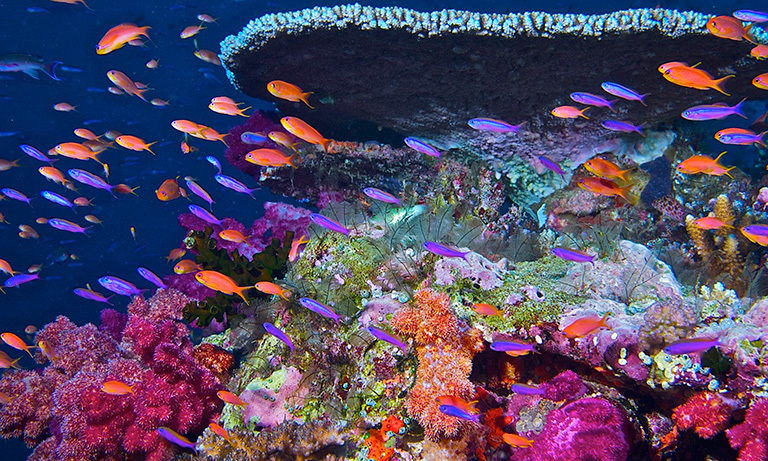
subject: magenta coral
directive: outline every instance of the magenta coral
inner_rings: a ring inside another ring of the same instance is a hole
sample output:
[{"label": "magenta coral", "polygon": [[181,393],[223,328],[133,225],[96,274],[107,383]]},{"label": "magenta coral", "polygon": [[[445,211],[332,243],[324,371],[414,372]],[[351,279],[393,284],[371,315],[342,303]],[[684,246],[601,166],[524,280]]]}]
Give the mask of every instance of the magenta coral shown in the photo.
[{"label": "magenta coral", "polygon": [[[39,444],[30,459],[80,460],[84,459],[123,460],[126,456],[156,461],[171,459],[179,449],[158,436],[157,427],[164,426],[193,437],[217,417],[221,404],[215,393],[224,388],[212,372],[195,361],[187,327],[178,321],[181,310],[190,299],[175,290],[160,290],[149,301],[137,296],[129,307],[127,322],[122,314],[107,310],[102,316],[104,323],[100,329],[91,324],[79,327],[62,316],[39,332],[36,340],[48,342],[52,351],[53,362],[42,370],[5,373],[0,383],[0,389],[12,398],[11,403],[0,408],[0,434],[6,437],[24,436],[29,445]],[[117,380],[133,386],[133,394],[111,395],[100,391],[101,384],[108,380]],[[43,363],[44,357],[38,353],[37,360]]]},{"label": "magenta coral", "polygon": [[675,408],[672,415],[672,418],[679,430],[684,430],[693,429],[702,438],[709,439],[715,436],[728,426],[733,409],[724,398],[715,393],[709,392],[701,392],[692,396],[683,404]]},{"label": "magenta coral", "polygon": [[768,457],[768,423],[768,398],[761,398],[754,400],[746,414],[744,422],[729,429],[725,432],[732,447],[739,450],[739,454],[738,461],[765,461]]},{"label": "magenta coral", "polygon": [[[244,124],[235,126],[228,132],[227,141],[228,147],[225,152],[225,156],[227,160],[231,165],[249,175],[256,177],[259,173],[260,167],[245,160],[245,155],[250,151],[259,148],[280,148],[277,144],[270,140],[257,144],[250,144],[244,143],[241,139],[241,134],[245,132],[254,132],[264,134],[274,131],[285,132],[281,125],[271,119],[263,112],[257,110],[246,120]],[[289,134],[289,136],[294,142],[298,142],[298,139]]]}]

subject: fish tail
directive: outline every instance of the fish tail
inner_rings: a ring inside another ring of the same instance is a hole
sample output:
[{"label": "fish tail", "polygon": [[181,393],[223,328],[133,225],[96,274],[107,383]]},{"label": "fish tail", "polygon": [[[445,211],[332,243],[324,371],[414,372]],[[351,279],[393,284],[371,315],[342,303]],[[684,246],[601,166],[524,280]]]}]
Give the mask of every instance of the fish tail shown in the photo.
[{"label": "fish tail", "polygon": [[310,104],[308,101],[308,97],[314,93],[312,92],[304,92],[303,94],[302,92],[299,99],[307,105],[310,109],[314,109],[314,107],[310,105]]},{"label": "fish tail", "polygon": [[757,144],[764,148],[766,147],[766,145],[764,141],[765,136],[768,135],[768,129],[767,131],[757,134],[758,140],[756,141],[756,145]]},{"label": "fish tail", "polygon": [[93,10],[90,6],[86,4],[85,0],[80,0],[83,5],[89,10],[92,11],[96,11],[94,10]]},{"label": "fish tail", "polygon": [[612,328],[606,323],[606,321],[610,314],[610,312],[606,312],[600,320],[599,323],[600,325],[610,329]]},{"label": "fish tail", "polygon": [[628,177],[627,179],[627,174],[633,171],[635,169],[631,168],[630,169],[624,170],[620,170],[617,174],[617,175],[621,180],[625,182],[629,182]]},{"label": "fish tail", "polygon": [[298,168],[293,162],[293,158],[294,158],[296,154],[295,154],[293,155],[292,155],[286,159],[286,163],[292,167],[296,169]]},{"label": "fish tail", "polygon": [[321,145],[324,151],[325,152],[329,152],[328,147],[331,142],[334,140],[330,139],[323,138],[320,142]]},{"label": "fish tail", "polygon": [[44,73],[57,82],[62,80],[55,74],[55,69],[57,65],[62,63],[58,61],[51,61],[42,66],[41,69]]},{"label": "fish tail", "polygon": [[714,159],[713,163],[718,163],[722,156],[727,153],[727,151],[723,151]]},{"label": "fish tail", "polygon": [[639,101],[642,105],[647,106],[647,105],[643,99],[652,93],[645,93],[647,94],[640,95],[639,98],[638,103]]},{"label": "fish tail", "polygon": [[143,94],[145,92],[149,90],[149,88],[138,89],[138,87],[135,91],[135,95],[141,99],[146,102],[148,102]]},{"label": "fish tail", "polygon": [[744,98],[737,104],[732,108],[734,114],[739,116],[745,119],[747,119],[747,117],[743,112],[742,108],[743,104],[747,101],[747,98]]},{"label": "fish tail", "polygon": [[150,149],[150,145],[151,146],[157,143],[157,141],[150,143],[145,146],[146,150],[150,152],[153,155],[157,155]]},{"label": "fish tail", "polygon": [[246,286],[248,287],[237,287],[237,289],[235,292],[237,295],[241,297],[246,304],[249,302],[247,300],[243,293],[247,290],[251,289],[253,287],[249,286]]},{"label": "fish tail", "polygon": [[612,112],[616,112],[615,108],[613,106],[617,101],[618,103],[618,99],[614,99],[609,101],[607,106]]},{"label": "fish tail", "polygon": [[725,91],[724,88],[725,81],[730,78],[734,78],[736,76],[734,75],[728,75],[720,79],[714,80],[712,88],[727,96],[731,95]]},{"label": "fish tail", "polygon": [[631,183],[630,185],[620,188],[618,188],[619,193],[617,194],[620,196],[626,200],[626,201],[632,205],[636,205],[638,201],[638,198],[629,194],[630,188],[631,190],[633,186]]},{"label": "fish tail", "polygon": [[10,365],[13,368],[19,370],[22,368],[15,364],[21,359],[19,358],[17,358],[17,359],[11,362]]},{"label": "fish tail", "polygon": [[589,117],[588,117],[584,114],[589,108],[587,107],[579,112],[579,116],[580,116],[586,119],[589,119]]}]

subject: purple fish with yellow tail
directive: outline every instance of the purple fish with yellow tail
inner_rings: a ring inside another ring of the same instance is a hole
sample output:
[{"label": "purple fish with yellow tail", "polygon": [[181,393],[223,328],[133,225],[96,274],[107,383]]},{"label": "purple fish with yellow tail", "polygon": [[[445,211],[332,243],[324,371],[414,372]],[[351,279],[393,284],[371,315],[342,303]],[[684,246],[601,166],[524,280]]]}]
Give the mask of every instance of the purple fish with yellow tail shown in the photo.
[{"label": "purple fish with yellow tail", "polygon": [[514,340],[498,340],[500,341],[495,341],[490,345],[490,349],[494,351],[504,352],[511,356],[521,356],[535,351],[533,344],[523,342]]},{"label": "purple fish with yellow tail", "polygon": [[369,333],[379,340],[386,342],[395,346],[401,349],[404,353],[408,351],[408,346],[404,343],[398,338],[387,332],[381,329],[371,326],[366,328]]},{"label": "purple fish with yellow tail", "polygon": [[591,263],[594,267],[594,260],[595,256],[590,255],[582,251],[564,248],[556,247],[551,250],[552,254],[562,259],[569,261],[581,263]]},{"label": "purple fish with yellow tail", "polygon": [[594,94],[583,92],[575,92],[570,94],[570,98],[574,101],[581,104],[593,106],[598,107],[605,107],[609,108],[612,112],[616,112],[612,105],[617,100],[610,101],[600,96]]},{"label": "purple fish with yellow tail", "polygon": [[627,133],[637,133],[644,137],[645,137],[645,133],[642,130],[643,125],[635,125],[629,122],[623,121],[610,120],[606,120],[601,123],[602,127],[612,131]]},{"label": "purple fish with yellow tail", "polygon": [[453,257],[466,259],[466,255],[470,253],[470,251],[463,252],[443,245],[436,242],[427,241],[423,243],[423,247],[428,251],[432,253],[440,256],[449,257]]},{"label": "purple fish with yellow tail", "polygon": [[268,333],[274,336],[286,344],[289,348],[292,353],[294,350],[294,345],[290,339],[283,331],[279,329],[271,323],[266,322],[262,325]]},{"label": "purple fish with yellow tail", "polygon": [[50,218],[47,222],[50,226],[59,230],[65,231],[73,233],[81,233],[87,235],[86,231],[91,228],[91,226],[85,227],[85,228],[75,223],[65,219],[57,218]]},{"label": "purple fish with yellow tail", "polygon": [[737,115],[743,118],[747,118],[742,109],[743,104],[746,102],[746,97],[737,104],[731,107],[724,103],[718,103],[710,105],[700,105],[688,108],[681,113],[682,118],[693,121],[721,120],[731,115]]},{"label": "purple fish with yellow tail", "polygon": [[563,180],[565,180],[564,176],[565,174],[561,167],[555,162],[543,156],[539,156],[538,158],[541,164],[546,168],[560,175]]},{"label": "purple fish with yellow tail", "polygon": [[641,95],[636,91],[622,85],[612,82],[603,82],[601,85],[602,89],[608,93],[614,96],[627,100],[640,102],[641,104],[646,105],[644,99],[648,94]]},{"label": "purple fish with yellow tail", "polygon": [[329,230],[337,232],[348,236],[350,231],[349,229],[345,227],[340,223],[332,219],[317,213],[312,213],[310,216],[310,220],[314,223],[320,226]]},{"label": "purple fish with yellow tail", "polygon": [[488,131],[500,133],[517,133],[521,127],[525,122],[517,125],[513,125],[505,121],[491,118],[474,118],[468,121],[468,125],[474,129],[482,131]]},{"label": "purple fish with yellow tail", "polygon": [[153,284],[159,288],[163,289],[167,288],[167,286],[162,279],[150,270],[146,268],[142,267],[138,267],[137,270],[138,274],[143,278]]},{"label": "purple fish with yellow tail", "polygon": [[339,323],[339,316],[329,307],[313,299],[309,298],[302,298],[298,301],[302,306],[308,309],[325,317],[330,318]]},{"label": "purple fish with yellow tail", "polygon": [[724,346],[719,340],[719,338],[691,338],[689,339],[683,339],[675,342],[665,347],[664,352],[671,355],[691,354],[704,351],[717,346]]},{"label": "purple fish with yellow tail", "polygon": [[377,188],[370,187],[363,189],[363,193],[370,198],[387,203],[399,205],[401,201],[391,194]]},{"label": "purple fish with yellow tail", "polygon": [[404,140],[405,144],[415,150],[426,155],[438,158],[440,158],[441,154],[437,149],[424,141],[420,139],[413,137],[406,137]]},{"label": "purple fish with yellow tail", "polygon": [[157,433],[165,439],[172,443],[185,448],[188,448],[194,451],[196,456],[198,453],[195,443],[190,441],[187,437],[182,436],[173,430],[167,427],[162,426],[157,429]]},{"label": "purple fish with yellow tail", "polygon": [[223,219],[216,218],[213,214],[201,207],[193,204],[188,206],[189,211],[194,215],[199,218],[211,224],[221,225],[223,223]]},{"label": "purple fish with yellow tail", "polygon": [[510,390],[515,393],[525,395],[542,395],[545,393],[544,389],[534,386],[519,383],[515,383],[510,386]]}]

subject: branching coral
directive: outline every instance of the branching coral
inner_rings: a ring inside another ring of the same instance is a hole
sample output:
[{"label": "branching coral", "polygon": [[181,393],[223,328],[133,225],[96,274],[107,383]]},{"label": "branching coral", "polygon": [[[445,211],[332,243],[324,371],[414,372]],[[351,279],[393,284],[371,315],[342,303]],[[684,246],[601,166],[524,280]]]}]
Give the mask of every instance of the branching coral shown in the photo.
[{"label": "branching coral", "polygon": [[692,396],[683,404],[675,408],[671,417],[679,430],[685,430],[692,429],[701,437],[707,439],[711,439],[728,426],[733,408],[724,398],[717,394],[710,392],[700,392]]},{"label": "branching coral", "polygon": [[768,459],[768,423],[768,398],[759,398],[753,401],[746,414],[744,422],[729,429],[725,432],[732,447],[739,450],[739,461],[756,461]]}]

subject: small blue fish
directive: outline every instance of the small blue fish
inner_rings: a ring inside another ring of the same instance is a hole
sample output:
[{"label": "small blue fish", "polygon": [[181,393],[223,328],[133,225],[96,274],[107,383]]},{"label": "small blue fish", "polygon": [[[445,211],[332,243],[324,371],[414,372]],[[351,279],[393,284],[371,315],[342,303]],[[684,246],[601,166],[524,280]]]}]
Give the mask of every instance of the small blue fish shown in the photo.
[{"label": "small blue fish", "polygon": [[215,167],[216,167],[219,173],[221,173],[222,169],[221,164],[218,159],[212,156],[206,156],[206,161],[207,161]]},{"label": "small blue fish", "polygon": [[329,230],[341,233],[348,237],[350,230],[342,225],[338,222],[320,214],[312,213],[310,216],[310,220],[314,223]]},{"label": "small blue fish", "polygon": [[541,164],[546,168],[556,173],[561,176],[561,178],[565,181],[564,175],[565,174],[561,167],[555,162],[543,156],[539,156],[538,158]]},{"label": "small blue fish", "polygon": [[629,122],[621,121],[610,120],[606,120],[601,123],[601,126],[609,130],[614,131],[628,133],[632,132],[637,133],[644,137],[646,137],[642,130],[642,125],[636,126]]},{"label": "small blue fish", "polygon": [[407,352],[408,346],[396,337],[385,331],[375,327],[371,326],[366,328],[368,332],[378,339],[393,345],[401,349],[405,353]]},{"label": "small blue fish", "polygon": [[37,160],[48,163],[50,166],[53,161],[40,151],[32,146],[24,144],[19,146],[22,151],[29,156]]},{"label": "small blue fish", "polygon": [[146,280],[155,285],[159,288],[164,289],[168,288],[161,278],[148,269],[143,267],[138,267],[137,270],[138,274]]},{"label": "small blue fish", "polygon": [[79,169],[71,169],[66,172],[73,180],[92,187],[109,191],[114,196],[113,188],[117,187],[109,184],[100,177],[87,171]]},{"label": "small blue fish", "polygon": [[91,300],[108,304],[113,305],[109,300],[115,295],[106,297],[102,294],[89,289],[77,288],[73,290],[74,294],[85,299]]},{"label": "small blue fish", "polygon": [[449,257],[453,257],[466,259],[466,255],[470,253],[469,251],[465,252],[453,249],[438,243],[429,241],[423,242],[423,247],[428,251],[432,253],[440,256]]},{"label": "small blue fish", "polygon": [[187,438],[179,434],[173,430],[167,427],[162,426],[157,429],[157,433],[165,439],[179,446],[193,450],[196,456],[198,453],[196,444],[192,442]]},{"label": "small blue fish", "polygon": [[768,22],[768,12],[759,11],[744,9],[742,10],[738,10],[733,12],[733,17],[743,21],[755,22],[756,23]]},{"label": "small blue fish", "polygon": [[501,120],[489,118],[474,118],[468,121],[468,125],[474,129],[482,131],[488,131],[500,133],[517,133],[521,127],[525,122],[517,125],[513,125],[507,122]]},{"label": "small blue fish", "polygon": [[221,185],[237,192],[249,195],[252,199],[258,199],[252,195],[252,193],[260,189],[257,187],[252,189],[247,187],[243,183],[236,179],[218,172],[215,176],[215,180]]},{"label": "small blue fish", "polygon": [[570,94],[570,98],[574,101],[578,103],[598,107],[606,107],[615,113],[615,110],[612,105],[617,100],[610,101],[600,96],[589,93],[583,92],[575,92]]},{"label": "small blue fish", "polygon": [[501,340],[492,342],[489,349],[500,352],[505,352],[509,355],[514,356],[521,356],[535,351],[533,344],[512,340]]},{"label": "small blue fish", "polygon": [[302,298],[298,301],[302,306],[308,309],[325,317],[330,318],[339,323],[339,316],[329,307],[313,299],[309,298]]},{"label": "small blue fish", "polygon": [[90,226],[84,228],[77,224],[73,222],[64,219],[58,218],[51,218],[46,222],[52,227],[64,231],[75,233],[79,233],[86,234],[86,231],[92,227]]},{"label": "small blue fish", "polygon": [[370,187],[363,189],[363,193],[370,198],[388,203],[399,205],[401,201],[391,194],[377,188]]},{"label": "small blue fish", "polygon": [[32,13],[50,13],[50,11],[44,8],[38,7],[27,7],[26,10],[27,12]]},{"label": "small blue fish", "polygon": [[290,351],[293,352],[294,350],[294,346],[292,342],[288,336],[281,330],[276,327],[272,324],[266,321],[263,325],[266,331],[280,340],[289,346]]},{"label": "small blue fish", "polygon": [[64,72],[81,73],[85,70],[78,68],[64,65],[62,65],[58,68]]},{"label": "small blue fish", "polygon": [[675,355],[690,354],[704,351],[717,346],[724,346],[720,343],[719,338],[712,339],[708,338],[691,338],[689,339],[682,339],[671,344],[664,348],[664,352],[671,355]]},{"label": "small blue fish", "polygon": [[26,196],[26,195],[15,189],[9,188],[0,189],[1,193],[9,198],[19,201],[27,203],[31,208],[31,202],[30,204],[31,199]]},{"label": "small blue fish", "polygon": [[56,66],[62,63],[57,61],[44,62],[40,57],[17,53],[4,55],[0,59],[0,72],[22,72],[37,80],[39,79],[38,71],[41,71],[54,80],[59,81],[61,80],[56,76],[55,71]]},{"label": "small blue fish", "polygon": [[595,256],[592,256],[586,253],[576,250],[564,248],[556,247],[551,250],[551,253],[559,258],[569,261],[583,263],[590,262],[594,267],[594,260]]},{"label": "small blue fish", "polygon": [[440,158],[441,154],[438,150],[429,144],[422,140],[414,137],[406,137],[404,140],[405,144],[415,150],[426,155],[438,158]]},{"label": "small blue fish", "polygon": [[64,197],[56,193],[51,191],[44,190],[39,193],[42,197],[58,205],[68,207],[76,213],[75,206],[71,201]]},{"label": "small blue fish", "polygon": [[444,414],[450,416],[459,418],[474,422],[479,422],[479,414],[470,413],[454,405],[446,404],[439,406],[439,411]]},{"label": "small blue fish", "polygon": [[637,92],[631,89],[616,83],[610,82],[603,82],[601,86],[603,90],[612,95],[626,100],[637,101],[646,106],[644,99],[649,94],[641,95]]},{"label": "small blue fish", "polygon": [[23,284],[39,279],[39,274],[20,274],[13,276],[4,281],[3,287],[6,288],[14,287],[18,287]]},{"label": "small blue fish", "polygon": [[260,133],[251,132],[247,131],[248,132],[243,132],[240,136],[241,141],[247,144],[257,144],[265,142],[269,140],[268,136]]},{"label": "small blue fish", "polygon": [[524,384],[517,383],[510,386],[510,390],[515,393],[525,395],[542,395],[546,392],[542,389],[537,387]]},{"label": "small blue fish", "polygon": [[139,295],[148,290],[144,289],[139,289],[133,284],[123,279],[112,276],[105,276],[98,279],[99,284],[110,291],[117,294],[130,297],[135,295]]},{"label": "small blue fish", "polygon": [[[3,131],[1,132],[0,133],[0,137],[10,137],[15,136],[21,134],[20,132]],[[4,98],[6,100],[10,100],[5,98]]]},{"label": "small blue fish", "polygon": [[693,121],[722,120],[731,115],[737,115],[743,118],[747,118],[742,109],[743,104],[747,101],[746,97],[739,102],[739,103],[732,107],[724,103],[719,103],[708,105],[701,105],[692,107],[685,110],[681,113],[682,118]]},{"label": "small blue fish", "polygon": [[216,218],[213,214],[201,207],[193,204],[188,206],[189,211],[194,215],[199,218],[211,224],[221,225],[224,220]]}]

